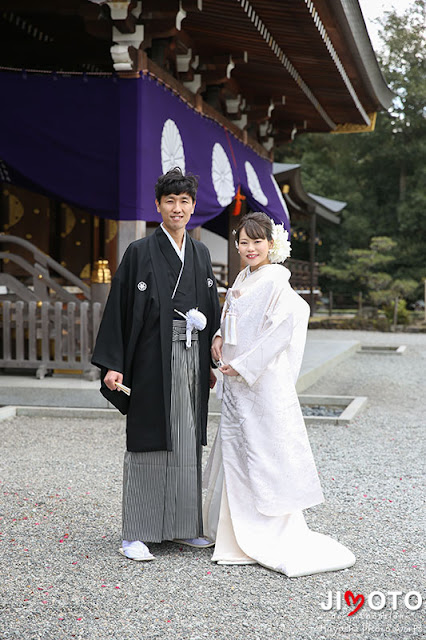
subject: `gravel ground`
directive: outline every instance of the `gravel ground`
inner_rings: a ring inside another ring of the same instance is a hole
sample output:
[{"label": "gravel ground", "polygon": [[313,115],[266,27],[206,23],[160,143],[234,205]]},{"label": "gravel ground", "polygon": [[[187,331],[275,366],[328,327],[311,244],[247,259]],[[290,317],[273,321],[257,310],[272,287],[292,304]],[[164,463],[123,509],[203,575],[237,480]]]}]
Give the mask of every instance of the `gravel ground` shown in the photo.
[{"label": "gravel ground", "polygon": [[[125,421],[37,418],[20,417],[0,422],[2,446],[0,455],[2,503],[0,513],[2,579],[0,590],[0,640],[140,639],[225,640],[416,640],[422,637],[423,608],[411,611],[404,603],[404,595],[412,591],[422,592],[421,553],[423,538],[421,515],[422,453],[421,430],[424,426],[426,345],[425,334],[386,334],[319,330],[311,333],[313,338],[349,337],[365,344],[407,344],[404,356],[357,354],[334,368],[308,390],[311,394],[368,395],[370,404],[349,426],[322,425],[308,428],[327,502],[305,513],[311,528],[334,536],[353,550],[358,562],[349,570],[291,579],[258,566],[217,566],[210,561],[212,550],[196,551],[171,543],[150,546],[158,559],[151,563],[135,563],[119,556],[121,481]],[[365,596],[365,605],[353,616],[342,595],[348,590]],[[383,610],[371,610],[366,598],[378,590],[386,600]],[[334,596],[332,610],[320,608],[330,590]],[[210,441],[217,426],[217,418],[211,418]],[[336,592],[341,594],[341,608],[336,607]],[[389,596],[390,591],[401,591],[403,596]],[[415,607],[417,600],[414,595],[407,603]],[[396,597],[396,609],[392,608],[392,597]]]}]

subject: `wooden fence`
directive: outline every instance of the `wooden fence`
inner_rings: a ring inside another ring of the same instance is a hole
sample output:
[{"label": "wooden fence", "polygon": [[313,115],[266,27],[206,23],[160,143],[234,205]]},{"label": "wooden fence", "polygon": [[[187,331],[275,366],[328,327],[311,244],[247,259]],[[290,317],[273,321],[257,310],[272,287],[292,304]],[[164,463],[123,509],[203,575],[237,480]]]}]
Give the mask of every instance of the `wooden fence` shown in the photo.
[{"label": "wooden fence", "polygon": [[[318,282],[319,268],[318,263],[314,263],[313,270],[313,274],[311,274],[311,266],[309,261],[298,260],[290,258],[285,262],[285,266],[290,270],[292,274],[290,282],[295,290],[309,290],[311,285],[311,278],[314,288],[318,288]],[[226,287],[230,286],[228,282],[228,266],[222,263],[217,263],[213,262],[212,265],[214,274],[217,280],[218,286]]]},{"label": "wooden fence", "polygon": [[291,277],[290,282],[293,288],[297,290],[309,290],[311,286],[311,278],[312,276],[312,286],[316,289],[318,286],[319,264],[314,262],[313,269],[313,274],[311,275],[311,266],[309,261],[306,261],[290,258],[285,262],[285,266],[291,271]]},{"label": "wooden fence", "polygon": [[80,303],[72,302],[34,302],[3,300],[0,304],[0,326],[2,330],[2,340],[0,344],[0,368],[37,369],[37,378],[43,378],[49,370],[59,369],[64,370],[79,370],[87,374],[93,370],[90,359],[102,315],[102,306],[100,302],[92,303],[85,301]]}]

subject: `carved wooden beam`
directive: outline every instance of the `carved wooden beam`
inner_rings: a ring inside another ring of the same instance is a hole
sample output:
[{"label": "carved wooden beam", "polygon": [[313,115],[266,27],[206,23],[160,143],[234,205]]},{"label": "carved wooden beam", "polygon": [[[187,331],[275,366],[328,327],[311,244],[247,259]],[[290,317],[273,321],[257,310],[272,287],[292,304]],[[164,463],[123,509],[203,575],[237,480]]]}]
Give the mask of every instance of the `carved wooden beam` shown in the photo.
[{"label": "carved wooden beam", "polygon": [[[201,10],[203,3],[199,0],[129,0],[121,2],[111,0],[107,2],[113,24],[113,38],[114,44],[111,50],[115,70],[121,72],[131,72],[138,71],[137,65],[139,58],[136,51],[150,48],[158,50],[157,43],[169,41],[162,55],[154,56],[157,64],[163,65],[177,73],[187,73],[193,60],[192,51],[194,45],[182,29],[182,24],[188,12]],[[185,80],[195,92],[201,85],[200,80],[192,75]]]},{"label": "carved wooden beam", "polygon": [[138,24],[142,8],[142,1],[136,1],[117,2],[111,1],[107,3],[110,9],[112,22],[113,22],[112,37],[114,44],[110,49],[113,62],[114,69],[119,72],[127,72],[137,70],[137,65],[138,57],[137,52],[144,40],[144,25]]}]

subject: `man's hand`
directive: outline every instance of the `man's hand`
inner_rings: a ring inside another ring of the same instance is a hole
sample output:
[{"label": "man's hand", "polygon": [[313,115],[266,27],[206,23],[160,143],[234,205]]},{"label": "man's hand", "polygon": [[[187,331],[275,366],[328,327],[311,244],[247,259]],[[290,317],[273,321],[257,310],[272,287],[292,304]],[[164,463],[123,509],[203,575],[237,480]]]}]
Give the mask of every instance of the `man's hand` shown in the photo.
[{"label": "man's hand", "polygon": [[238,376],[239,374],[238,372],[229,365],[224,365],[224,366],[219,368],[219,369],[224,375],[231,376]]},{"label": "man's hand", "polygon": [[104,381],[107,387],[111,390],[116,390],[115,382],[122,384],[123,378],[123,374],[116,371],[110,370],[108,370],[108,371],[104,378]]},{"label": "man's hand", "polygon": [[212,368],[210,366],[210,376],[209,383],[210,389],[213,389],[216,384],[217,380]]},{"label": "man's hand", "polygon": [[218,360],[219,362],[222,358],[222,350],[223,340],[221,336],[216,336],[213,341],[212,345],[211,350],[212,359],[217,362]]}]

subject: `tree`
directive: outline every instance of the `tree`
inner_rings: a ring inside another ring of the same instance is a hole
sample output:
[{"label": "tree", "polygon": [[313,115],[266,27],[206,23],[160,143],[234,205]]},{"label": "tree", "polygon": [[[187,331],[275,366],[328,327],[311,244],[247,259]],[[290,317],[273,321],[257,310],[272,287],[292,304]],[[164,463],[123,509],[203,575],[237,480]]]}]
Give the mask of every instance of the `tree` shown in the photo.
[{"label": "tree", "polygon": [[395,261],[394,252],[397,243],[387,236],[372,237],[369,249],[349,249],[344,264],[339,266],[327,265],[322,267],[323,275],[327,276],[335,281],[340,281],[345,283],[353,293],[354,298],[359,294],[363,295],[374,308],[382,308],[392,314],[394,309],[398,309],[398,302],[405,303],[405,298],[413,294],[417,286],[417,281],[408,279],[395,279],[384,269]]},{"label": "tree", "polygon": [[[341,225],[332,227],[321,226],[320,231],[323,242],[317,253],[318,259],[338,271],[344,264],[351,249],[368,249],[372,237],[388,236],[394,242],[393,255],[394,259],[384,266],[384,271],[394,280],[415,280],[418,284],[415,292],[406,295],[421,296],[422,280],[426,275],[425,263],[426,245],[426,109],[426,44],[424,36],[426,6],[423,0],[418,0],[400,17],[393,11],[385,13],[381,33],[383,45],[378,57],[385,77],[396,96],[390,112],[378,115],[375,133],[337,135],[323,134],[305,134],[295,139],[294,143],[277,151],[276,160],[301,164],[303,184],[306,190],[329,197],[347,201],[347,208],[343,211]],[[322,287],[330,289],[331,270],[323,270]]]}]

